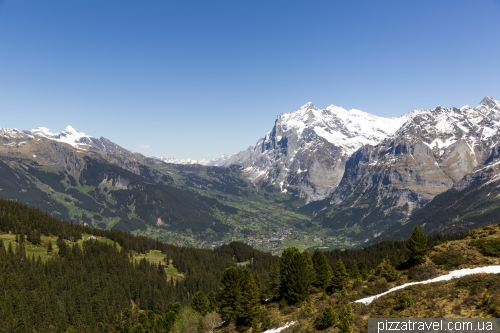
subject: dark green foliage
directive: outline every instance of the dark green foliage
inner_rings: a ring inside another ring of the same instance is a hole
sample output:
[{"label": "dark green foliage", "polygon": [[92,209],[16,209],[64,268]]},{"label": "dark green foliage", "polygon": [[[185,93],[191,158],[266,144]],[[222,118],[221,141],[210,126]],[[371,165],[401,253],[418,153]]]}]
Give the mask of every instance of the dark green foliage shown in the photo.
[{"label": "dark green foliage", "polygon": [[401,310],[407,308],[413,304],[413,299],[410,294],[409,294],[406,292],[402,292],[397,294],[395,299],[396,301],[396,308],[397,310]]},{"label": "dark green foliage", "polygon": [[202,316],[204,316],[209,312],[210,308],[210,302],[208,298],[203,292],[199,291],[194,294],[192,301],[191,299],[191,307]]},{"label": "dark green foliage", "polygon": [[354,319],[354,314],[351,307],[348,305],[344,306],[343,306],[339,314],[339,321],[338,325],[339,333],[352,333],[353,328],[352,327],[352,322]]},{"label": "dark green foliage", "polygon": [[48,243],[47,249],[47,253],[51,253],[53,252],[53,248],[52,243],[50,240]]},{"label": "dark green foliage", "polygon": [[309,294],[313,278],[311,271],[313,268],[309,267],[310,264],[306,256],[300,252],[297,248],[286,248],[279,261],[280,265],[280,293],[288,303],[293,304],[304,301]]},{"label": "dark green foliage", "polygon": [[139,219],[134,218],[132,219],[123,219],[112,227],[113,230],[121,230],[126,232],[130,232],[136,230],[146,230],[147,228],[145,222]]},{"label": "dark green foliage", "polygon": [[330,306],[326,306],[323,310],[321,314],[319,315],[315,321],[315,325],[318,330],[322,330],[330,327],[334,325],[336,320],[336,316],[332,307]]},{"label": "dark green foliage", "polygon": [[[252,272],[245,273],[243,298],[254,301],[240,304],[244,316],[240,316],[239,323],[250,326],[254,317],[259,315],[259,291],[253,275],[266,276],[270,266],[278,259],[269,254],[260,252],[240,243],[232,243],[221,252],[191,248],[181,248],[144,237],[132,235],[121,231],[96,229],[55,219],[37,209],[30,208],[23,204],[0,199],[0,232],[11,233],[21,230],[28,235],[36,230],[46,235],[58,235],[59,255],[54,255],[45,263],[34,258],[26,258],[23,242],[17,245],[15,250],[10,242],[6,251],[0,242],[0,318],[11,318],[0,327],[0,332],[15,332],[18,327],[36,328],[40,332],[49,331],[50,324],[57,333],[71,327],[78,332],[92,332],[111,331],[114,326],[118,332],[127,332],[135,326],[151,331],[153,327],[163,327],[157,332],[167,332],[171,330],[178,314],[174,311],[175,307],[165,310],[168,302],[180,302],[186,306],[191,298],[198,290],[209,294],[212,308],[216,307],[214,293],[225,268],[235,265],[234,252],[243,258],[252,257],[254,262],[247,266]],[[130,251],[145,253],[151,250],[160,250],[173,261],[178,270],[184,274],[184,278],[173,284],[156,265],[143,260],[134,264],[130,259]],[[80,239],[83,233],[107,238],[121,245],[120,252],[115,246],[100,242],[86,242],[83,247],[69,245],[68,238]],[[126,310],[131,308],[131,300],[135,303],[134,310]],[[18,308],[14,312],[13,303]],[[140,314],[144,309],[146,316]]]},{"label": "dark green foliage", "polygon": [[405,243],[405,248],[411,260],[416,263],[420,263],[425,261],[425,257],[429,250],[427,243],[427,236],[424,234],[417,225],[413,230],[412,234]]},{"label": "dark green foliage", "polygon": [[370,296],[379,294],[388,290],[389,289],[389,285],[386,280],[382,279],[380,279],[375,281],[369,282],[367,286],[361,290],[364,295]]},{"label": "dark green foliage", "polygon": [[218,295],[220,312],[221,318],[225,321],[233,323],[238,327],[250,327],[254,319],[258,318],[260,311],[260,300],[259,298],[260,292],[251,273],[248,270],[237,267],[230,267],[225,270],[220,283],[220,291]]},{"label": "dark green foliage", "polygon": [[[42,166],[31,160],[11,158],[2,156],[0,160],[0,171],[1,197],[27,203],[51,214],[56,217],[70,220],[68,208],[37,187],[37,183],[47,184],[56,193],[65,194],[58,200],[79,207],[85,214],[77,218],[73,216],[76,222],[91,224],[87,216],[94,216],[94,220],[99,221],[101,217],[109,218],[123,212],[122,221],[116,228],[127,231],[145,229],[147,225],[156,225],[159,217],[171,229],[182,231],[189,229],[196,234],[203,233],[208,227],[217,232],[224,232],[230,229],[214,217],[214,209],[230,214],[236,214],[237,210],[220,202],[216,199],[202,196],[186,190],[155,182],[153,175],[155,171],[146,166],[141,165],[141,173],[149,179],[131,172],[112,164],[87,156],[83,157],[86,164],[77,181],[66,171],[48,172],[43,170]],[[216,177],[227,178],[227,183],[235,184],[243,181],[231,176],[229,170]],[[99,186],[104,180],[121,189],[107,187],[103,188]],[[136,214],[137,220],[129,219],[128,214]],[[238,188],[244,185],[238,183]],[[86,187],[81,189],[80,184]],[[133,213],[130,207],[134,207]]]},{"label": "dark green foliage", "polygon": [[331,281],[331,286],[333,290],[338,290],[336,291],[346,288],[349,282],[349,276],[342,260],[338,260],[334,267],[333,271],[333,275]]},{"label": "dark green foliage", "polygon": [[457,267],[468,262],[467,258],[459,251],[449,250],[435,255],[431,258],[434,263],[438,265],[443,265],[449,268]]},{"label": "dark green foliage", "polygon": [[399,278],[399,274],[388,258],[385,258],[379,266],[377,270],[377,275],[385,278],[388,282],[392,282],[397,280]]},{"label": "dark green foliage", "polygon": [[263,310],[260,315],[261,326],[261,330],[263,331],[268,330],[271,326],[271,319],[267,311]]},{"label": "dark green foliage", "polygon": [[29,167],[29,173],[37,178],[41,182],[48,185],[56,191],[61,192],[65,191],[65,187],[62,182],[65,180],[65,177],[60,173],[47,172],[42,170],[38,165],[33,167]]},{"label": "dark green foliage", "polygon": [[31,230],[33,231],[29,231],[27,235],[27,240],[34,245],[39,245],[41,242],[41,236],[40,231],[36,230]]},{"label": "dark green foliage", "polygon": [[74,188],[69,188],[64,191],[69,194],[74,198],[77,199],[75,205],[86,210],[93,212],[99,212],[101,208],[101,206],[90,196],[79,191],[78,189]]},{"label": "dark green foliage", "polygon": [[218,309],[217,298],[216,293],[212,290],[207,293],[207,298],[209,301],[209,306],[210,312],[219,310]]},{"label": "dark green foliage", "polygon": [[362,249],[350,249],[329,251],[325,252],[331,266],[333,267],[337,261],[341,259],[346,267],[349,271],[360,270],[367,270],[374,269],[381,263],[384,258],[389,257],[394,260],[393,265],[396,265],[407,260],[408,258],[404,246],[404,241],[384,241],[366,247]]},{"label": "dark green foliage", "polygon": [[413,280],[420,281],[430,279],[435,277],[439,275],[439,274],[436,268],[432,265],[416,265],[418,266],[411,267],[408,271],[408,278]]},{"label": "dark green foliage", "polygon": [[316,249],[313,254],[312,259],[316,278],[314,282],[315,285],[324,289],[330,284],[331,279],[333,275],[332,269],[328,262],[328,260],[324,252],[319,249]]},{"label": "dark green foliage", "polygon": [[[29,203],[32,207],[36,207],[46,211],[50,211],[52,215],[62,218],[69,219],[68,209],[63,205],[55,201],[44,192],[37,187],[33,181],[32,177],[26,174],[26,169],[32,168],[41,169],[40,165],[33,161],[14,158],[10,158],[3,156],[0,161],[0,182],[2,189],[0,193],[1,198],[13,200],[20,202]],[[19,170],[16,165],[22,166]]]},{"label": "dark green foliage", "polygon": [[268,297],[278,296],[280,291],[280,265],[279,261],[276,261],[270,268],[267,277],[266,285],[265,296]]},{"label": "dark green foliage", "polygon": [[469,243],[478,248],[481,253],[485,255],[497,257],[500,257],[500,238],[492,238],[488,239],[484,239],[473,240]]},{"label": "dark green foliage", "polygon": [[113,185],[119,183],[127,189],[109,191],[109,194],[117,201],[116,209],[121,211],[128,210],[128,206],[135,205],[135,214],[147,224],[156,224],[158,217],[165,221],[174,229],[179,230],[191,229],[194,233],[203,232],[210,226],[216,232],[227,230],[227,226],[223,225],[212,217],[211,208],[196,195],[164,184],[153,183],[145,178],[112,164],[104,163],[91,158],[84,157],[88,167],[81,173],[80,183],[97,187],[103,180],[111,181]]}]

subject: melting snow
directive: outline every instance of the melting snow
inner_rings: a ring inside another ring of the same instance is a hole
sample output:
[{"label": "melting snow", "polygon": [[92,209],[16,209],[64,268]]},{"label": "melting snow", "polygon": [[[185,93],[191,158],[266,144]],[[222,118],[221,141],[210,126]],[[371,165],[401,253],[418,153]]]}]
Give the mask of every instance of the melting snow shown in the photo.
[{"label": "melting snow", "polygon": [[272,329],[267,330],[262,333],[278,333],[287,328],[295,324],[296,322],[294,321],[292,322],[288,322],[283,326],[278,328]]},{"label": "melting snow", "polygon": [[467,275],[484,273],[493,274],[500,274],[500,265],[494,265],[492,266],[481,267],[473,268],[468,268],[452,271],[449,273],[429,280],[407,283],[393,288],[383,293],[373,296],[365,298],[355,301],[357,303],[362,303],[366,305],[370,304],[374,300],[382,296],[392,292],[398,290],[405,288],[412,285],[434,283],[434,282],[447,281],[455,278],[459,278]]}]

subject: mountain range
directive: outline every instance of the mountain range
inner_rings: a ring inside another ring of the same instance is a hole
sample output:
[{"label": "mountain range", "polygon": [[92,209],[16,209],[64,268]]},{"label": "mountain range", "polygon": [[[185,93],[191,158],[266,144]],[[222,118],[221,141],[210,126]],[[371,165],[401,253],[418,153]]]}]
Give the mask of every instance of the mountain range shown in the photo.
[{"label": "mountain range", "polygon": [[314,238],[324,235],[320,245],[331,245],[331,241],[341,236],[353,241],[344,245],[408,235],[410,226],[419,225],[430,232],[452,230],[460,231],[497,218],[499,212],[496,186],[500,179],[500,154],[498,148],[500,121],[500,102],[486,96],[477,107],[443,108],[413,110],[400,117],[383,118],[358,110],[349,110],[333,105],[321,110],[309,102],[294,112],[278,115],[273,128],[253,146],[236,154],[222,156],[214,161],[202,161],[147,157],[124,148],[103,137],[96,139],[69,126],[59,134],[42,127],[30,130],[0,128],[0,167],[2,171],[0,196],[25,202],[51,212],[59,217],[100,226],[162,235],[167,233],[216,240],[242,237],[251,239],[284,229]]}]

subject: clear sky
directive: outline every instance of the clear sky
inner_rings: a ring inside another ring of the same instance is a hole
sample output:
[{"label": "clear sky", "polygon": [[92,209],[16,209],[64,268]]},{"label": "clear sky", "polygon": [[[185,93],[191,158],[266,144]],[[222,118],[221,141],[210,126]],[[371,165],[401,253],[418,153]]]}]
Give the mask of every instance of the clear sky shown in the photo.
[{"label": "clear sky", "polygon": [[92,136],[104,136],[129,149],[151,156],[208,159],[246,149],[273,128],[277,114],[293,111],[310,100],[322,109],[333,103],[348,109],[355,108],[381,116],[398,116],[413,109],[446,106],[477,105],[486,94],[500,100],[500,0],[396,0],[392,1],[278,0],[165,0],[159,1],[95,0],[0,0],[0,127],[24,129],[45,126],[57,133],[69,125]]}]

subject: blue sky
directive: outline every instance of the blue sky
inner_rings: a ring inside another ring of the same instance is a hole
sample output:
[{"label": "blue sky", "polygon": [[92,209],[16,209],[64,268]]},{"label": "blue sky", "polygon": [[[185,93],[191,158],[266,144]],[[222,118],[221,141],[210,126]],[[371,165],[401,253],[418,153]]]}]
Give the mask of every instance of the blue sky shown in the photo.
[{"label": "blue sky", "polygon": [[24,129],[45,126],[58,133],[68,125],[93,136],[104,136],[129,149],[151,156],[211,158],[245,149],[271,129],[277,114],[292,111],[309,101],[322,108],[332,104],[359,109],[381,116],[398,116],[413,109],[446,106],[477,105],[486,94],[500,100],[500,0],[338,1],[331,0],[293,1],[237,1],[233,0],[195,1],[126,1],[0,0],[0,127]]}]

